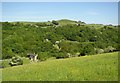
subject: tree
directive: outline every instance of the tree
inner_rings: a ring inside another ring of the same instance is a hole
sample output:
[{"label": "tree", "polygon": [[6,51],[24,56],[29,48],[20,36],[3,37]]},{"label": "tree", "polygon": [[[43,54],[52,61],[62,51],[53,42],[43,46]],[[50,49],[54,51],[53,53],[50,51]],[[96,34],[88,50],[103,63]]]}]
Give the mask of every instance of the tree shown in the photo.
[{"label": "tree", "polygon": [[53,20],[52,21],[53,24],[58,25],[59,23],[57,21]]}]

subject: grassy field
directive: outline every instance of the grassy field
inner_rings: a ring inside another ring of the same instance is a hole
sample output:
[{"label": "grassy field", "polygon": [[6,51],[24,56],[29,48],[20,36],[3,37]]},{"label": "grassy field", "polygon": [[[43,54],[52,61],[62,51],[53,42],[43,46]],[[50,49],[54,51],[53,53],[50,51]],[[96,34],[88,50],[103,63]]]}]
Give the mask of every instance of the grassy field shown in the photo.
[{"label": "grassy field", "polygon": [[63,25],[72,24],[77,24],[75,21],[64,19],[60,20],[58,20],[59,25]]},{"label": "grassy field", "polygon": [[67,81],[67,80],[71,81],[75,81],[80,80],[78,81],[90,80],[95,81],[95,80],[99,81],[104,80],[114,81],[118,80],[118,52],[115,52],[113,53],[99,54],[91,56],[78,57],[63,59],[54,60],[49,60],[42,62],[27,64],[20,66],[10,67],[2,69],[0,71],[2,71],[2,80],[5,81],[21,81],[19,80],[26,81],[41,81],[39,80],[48,81]]}]

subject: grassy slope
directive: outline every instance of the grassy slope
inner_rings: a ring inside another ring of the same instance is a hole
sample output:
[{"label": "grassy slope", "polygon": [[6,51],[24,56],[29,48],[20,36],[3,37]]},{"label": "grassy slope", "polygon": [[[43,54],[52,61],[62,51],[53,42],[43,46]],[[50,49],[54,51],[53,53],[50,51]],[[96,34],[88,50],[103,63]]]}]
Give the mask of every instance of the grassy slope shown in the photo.
[{"label": "grassy slope", "polygon": [[72,24],[78,24],[74,21],[66,19],[61,19],[63,20],[58,20],[59,25],[63,25]]},{"label": "grassy slope", "polygon": [[22,66],[18,66],[10,68],[6,68],[2,70],[3,74],[3,80],[51,80],[49,81],[58,80],[56,81],[61,80],[117,80],[118,70],[117,66],[118,64],[118,52],[114,52],[116,53],[112,53],[100,54],[91,56],[79,57],[65,59],[53,60],[49,60],[44,62],[28,64]]}]

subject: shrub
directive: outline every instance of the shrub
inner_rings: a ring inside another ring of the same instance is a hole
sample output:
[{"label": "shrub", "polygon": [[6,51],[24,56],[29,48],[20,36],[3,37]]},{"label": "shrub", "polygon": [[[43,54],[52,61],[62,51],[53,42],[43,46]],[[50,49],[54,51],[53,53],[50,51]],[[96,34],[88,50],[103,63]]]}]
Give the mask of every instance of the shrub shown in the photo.
[{"label": "shrub", "polygon": [[9,65],[13,66],[22,65],[23,65],[23,61],[20,57],[16,56],[14,58],[13,56],[9,63]]},{"label": "shrub", "polygon": [[77,57],[81,54],[79,52],[75,54],[75,57]]},{"label": "shrub", "polygon": [[94,43],[90,43],[86,42],[87,43],[82,43],[80,47],[81,47],[80,54],[79,56],[83,56],[88,55],[95,54],[94,45]]},{"label": "shrub", "polygon": [[85,56],[87,54],[83,51],[77,56]]},{"label": "shrub", "polygon": [[38,54],[38,58],[40,61],[44,61],[51,56],[48,55],[51,53],[45,52],[41,52],[39,53]]},{"label": "shrub", "polygon": [[2,60],[2,65],[1,63],[2,68],[10,67],[11,66],[7,63],[9,63],[8,60]]},{"label": "shrub", "polygon": [[58,25],[59,23],[57,21],[53,20],[52,21],[53,24]]},{"label": "shrub", "polygon": [[63,52],[58,52],[60,53],[57,53],[55,57],[57,58],[55,59],[65,58],[69,58],[69,55]]},{"label": "shrub", "polygon": [[99,54],[104,53],[104,50],[102,49],[97,48],[96,50],[95,48],[96,53]]},{"label": "shrub", "polygon": [[105,53],[112,52],[116,49],[111,46],[108,46],[108,47],[104,49],[104,51]]}]

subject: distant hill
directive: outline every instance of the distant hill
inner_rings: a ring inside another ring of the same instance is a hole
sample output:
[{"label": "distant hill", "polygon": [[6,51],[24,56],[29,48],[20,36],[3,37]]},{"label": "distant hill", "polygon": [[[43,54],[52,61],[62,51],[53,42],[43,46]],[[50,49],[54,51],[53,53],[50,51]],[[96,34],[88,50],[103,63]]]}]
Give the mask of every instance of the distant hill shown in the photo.
[{"label": "distant hill", "polygon": [[[75,24],[76,25],[80,23],[80,24],[84,24],[86,23],[81,21],[77,21],[66,19],[62,19],[60,20],[54,20],[56,21],[60,24],[58,25],[62,25]],[[16,23],[20,22],[18,23],[31,24],[42,23],[51,24],[52,22],[53,21],[41,22],[34,22],[22,21],[18,21],[14,22],[10,22],[12,23]]]},{"label": "distant hill", "polygon": [[66,19],[61,19],[63,20],[58,20],[59,25],[63,25],[72,24],[77,24],[77,21],[70,20]]}]

